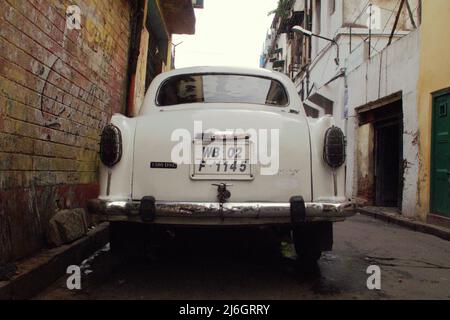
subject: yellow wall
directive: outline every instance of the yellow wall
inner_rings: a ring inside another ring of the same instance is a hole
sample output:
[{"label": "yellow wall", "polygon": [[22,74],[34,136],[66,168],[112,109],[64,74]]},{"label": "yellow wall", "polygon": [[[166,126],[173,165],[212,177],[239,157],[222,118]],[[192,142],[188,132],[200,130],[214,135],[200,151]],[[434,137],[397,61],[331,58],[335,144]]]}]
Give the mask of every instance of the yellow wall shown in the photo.
[{"label": "yellow wall", "polygon": [[450,88],[450,43],[449,39],[450,21],[450,1],[446,0],[424,0],[422,14],[420,72],[418,86],[418,117],[420,134],[419,141],[419,161],[420,159],[418,188],[419,192],[418,199],[418,211],[422,220],[425,220],[430,210],[430,171],[431,149],[432,99],[432,93],[438,92],[444,89]]},{"label": "yellow wall", "polygon": [[144,26],[141,31],[140,48],[137,64],[136,71],[134,87],[134,107],[132,111],[132,116],[138,116],[140,109],[145,97],[145,86],[147,67],[148,50],[149,42],[149,33],[146,27]]},{"label": "yellow wall", "polygon": [[[164,28],[168,38],[168,49],[166,61],[163,62],[162,71],[163,72],[169,71],[171,70],[172,50],[171,51],[172,43],[172,36],[169,32],[166,22],[165,20],[164,23]],[[160,2],[160,0],[157,0],[156,3],[159,10],[159,14],[163,17],[164,17]]]},{"label": "yellow wall", "polygon": [[[145,1],[143,23],[142,27],[139,53],[134,81],[133,100],[133,105],[131,109],[131,116],[137,116],[139,112],[145,97],[146,83],[147,64],[149,41],[149,31],[146,26],[147,25],[146,20],[148,18],[148,0]],[[172,56],[171,45],[171,35],[168,30],[166,25],[164,22],[164,30],[168,38],[168,51],[166,59],[163,60],[161,68],[162,72],[169,71],[171,68],[171,60]],[[159,1],[156,1],[157,7],[159,11],[159,15],[163,16]]]},{"label": "yellow wall", "polygon": [[170,35],[168,42],[167,58],[166,61],[165,66],[163,71],[170,71],[172,68],[172,35]]}]

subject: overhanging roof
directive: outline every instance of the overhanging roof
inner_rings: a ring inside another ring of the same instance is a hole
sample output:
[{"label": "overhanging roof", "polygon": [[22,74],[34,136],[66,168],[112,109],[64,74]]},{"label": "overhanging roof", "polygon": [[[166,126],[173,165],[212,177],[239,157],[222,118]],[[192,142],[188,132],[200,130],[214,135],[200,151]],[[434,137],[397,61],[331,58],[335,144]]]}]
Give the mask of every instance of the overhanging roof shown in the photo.
[{"label": "overhanging roof", "polygon": [[156,39],[157,45],[161,59],[165,60],[165,57],[167,57],[167,46],[169,35],[167,31],[165,22],[161,16],[157,2],[157,0],[149,0],[148,3],[147,29],[154,35]]},{"label": "overhanging roof", "polygon": [[315,92],[309,96],[307,100],[311,101],[312,102],[324,110],[325,114],[333,114],[333,101],[329,99],[323,95],[318,92]]},{"label": "overhanging roof", "polygon": [[195,22],[196,22],[194,10],[192,0],[163,0],[159,1],[162,11],[168,30],[169,34],[195,34]]}]

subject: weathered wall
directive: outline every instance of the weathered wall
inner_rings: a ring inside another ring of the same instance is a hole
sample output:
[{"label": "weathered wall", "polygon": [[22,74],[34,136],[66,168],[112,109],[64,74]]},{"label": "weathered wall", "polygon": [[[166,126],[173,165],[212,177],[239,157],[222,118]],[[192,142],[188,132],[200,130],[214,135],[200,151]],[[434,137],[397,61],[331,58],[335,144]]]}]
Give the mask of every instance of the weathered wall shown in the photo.
[{"label": "weathered wall", "polygon": [[[343,0],[344,24],[345,26],[360,27],[365,28],[367,24],[367,15],[362,15],[362,18],[357,19],[358,16],[367,4],[366,1],[348,1]],[[380,8],[380,25],[387,30],[391,31],[393,27],[395,20],[393,16],[395,16],[399,7],[399,1],[391,0],[370,0],[371,4]],[[408,14],[407,7],[405,2],[400,15],[397,27],[397,30],[405,31],[414,29]],[[418,16],[417,9],[419,4],[419,0],[408,0],[416,24],[418,21]]]},{"label": "weathered wall", "polygon": [[[369,17],[364,9],[368,3],[356,0],[335,0],[335,12],[330,11],[330,1],[321,1],[321,35],[330,38],[335,38],[339,45],[339,65],[335,64],[334,60],[337,56],[337,47],[332,45],[329,41],[313,37],[312,42],[312,61],[309,67],[310,73],[310,87],[314,86],[314,90],[334,101],[333,112],[337,121],[341,121],[344,110],[343,102],[344,82],[344,77],[335,80],[331,83],[328,82],[344,69],[346,73],[350,73],[356,68],[365,64],[368,59],[369,47],[365,40],[368,36],[368,30],[365,25]],[[380,15],[380,29],[373,27],[371,37],[371,57],[375,56],[386,48],[395,18],[394,6],[398,8],[399,2],[391,0],[381,0],[372,2],[381,8]],[[401,16],[404,21],[397,28],[396,34],[393,38],[393,43],[409,33],[411,25],[405,5]],[[409,1],[417,24],[418,22],[418,0]],[[313,30],[317,30],[317,17],[318,13],[314,12],[313,25]],[[301,81],[305,82],[304,76],[296,80],[296,85],[300,91]],[[313,11],[317,8],[314,4]],[[352,29],[350,37],[350,25]]]},{"label": "weathered wall", "polygon": [[[47,0],[1,0],[0,5],[0,263],[25,256],[41,248],[44,242],[43,230],[57,207],[82,207],[86,199],[95,197],[97,192],[97,152],[100,131],[113,112],[122,112],[125,107],[127,64],[130,33],[130,3],[125,0],[79,0],[73,1]],[[77,4],[82,10],[82,30],[67,30],[65,17],[66,5]]]},{"label": "weathered wall", "polygon": [[430,210],[430,175],[431,135],[432,113],[432,94],[441,90],[450,88],[450,43],[448,40],[448,30],[450,30],[450,2],[447,0],[434,0],[432,1],[423,1],[423,12],[421,29],[420,62],[420,73],[418,85],[418,99],[419,137],[419,157],[420,161],[418,181],[418,188],[419,192],[418,201],[418,210],[421,218],[425,219]]},{"label": "weathered wall", "polygon": [[357,192],[356,196],[361,199],[368,200],[374,198],[374,192],[373,188],[374,182],[374,161],[370,161],[374,151],[374,127],[370,124],[366,124],[356,128],[356,158]]},{"label": "weathered wall", "polygon": [[141,106],[144,100],[145,94],[145,83],[146,77],[148,52],[149,40],[149,33],[145,27],[141,30],[140,48],[137,63],[136,72],[134,86],[134,105],[132,109],[132,116],[138,116]]},{"label": "weathered wall", "polygon": [[[418,156],[418,148],[417,137],[418,133],[417,94],[417,84],[419,73],[418,69],[419,59],[420,34],[417,30],[395,42],[370,60],[362,64],[348,74],[349,98],[349,118],[348,140],[351,141],[357,139],[357,125],[354,121],[357,117],[355,108],[381,99],[398,92],[402,92],[403,112],[403,155],[404,163],[402,211],[403,215],[413,217],[417,216],[416,204],[417,200]],[[348,168],[347,172],[351,176],[355,175],[358,163],[356,156],[359,151],[355,148],[354,152],[350,151],[347,164]],[[353,184],[353,194],[358,195],[358,184]],[[354,180],[350,177],[348,181]]]}]

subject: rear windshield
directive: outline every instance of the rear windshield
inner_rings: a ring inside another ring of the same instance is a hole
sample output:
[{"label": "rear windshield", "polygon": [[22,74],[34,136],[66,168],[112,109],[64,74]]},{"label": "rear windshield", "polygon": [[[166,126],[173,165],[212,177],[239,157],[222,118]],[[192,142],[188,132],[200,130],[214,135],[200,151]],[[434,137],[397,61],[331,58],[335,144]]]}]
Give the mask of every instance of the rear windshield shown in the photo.
[{"label": "rear windshield", "polygon": [[288,98],[284,87],[277,81],[263,77],[243,75],[223,74],[193,74],[191,75],[185,75],[175,76],[165,81],[160,88],[156,101],[159,106],[167,106],[192,103],[244,103],[274,106],[286,106],[288,103]]}]

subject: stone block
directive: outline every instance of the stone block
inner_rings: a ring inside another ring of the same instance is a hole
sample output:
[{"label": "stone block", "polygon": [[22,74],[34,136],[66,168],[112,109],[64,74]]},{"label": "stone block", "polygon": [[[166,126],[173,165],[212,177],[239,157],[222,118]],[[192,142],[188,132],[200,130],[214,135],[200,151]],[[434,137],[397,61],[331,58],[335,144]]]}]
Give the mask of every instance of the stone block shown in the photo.
[{"label": "stone block", "polygon": [[61,246],[59,245],[70,243],[82,237],[87,234],[88,230],[88,226],[86,213],[84,209],[70,209],[58,211],[50,220],[47,230],[47,240],[50,245],[55,246]]}]

